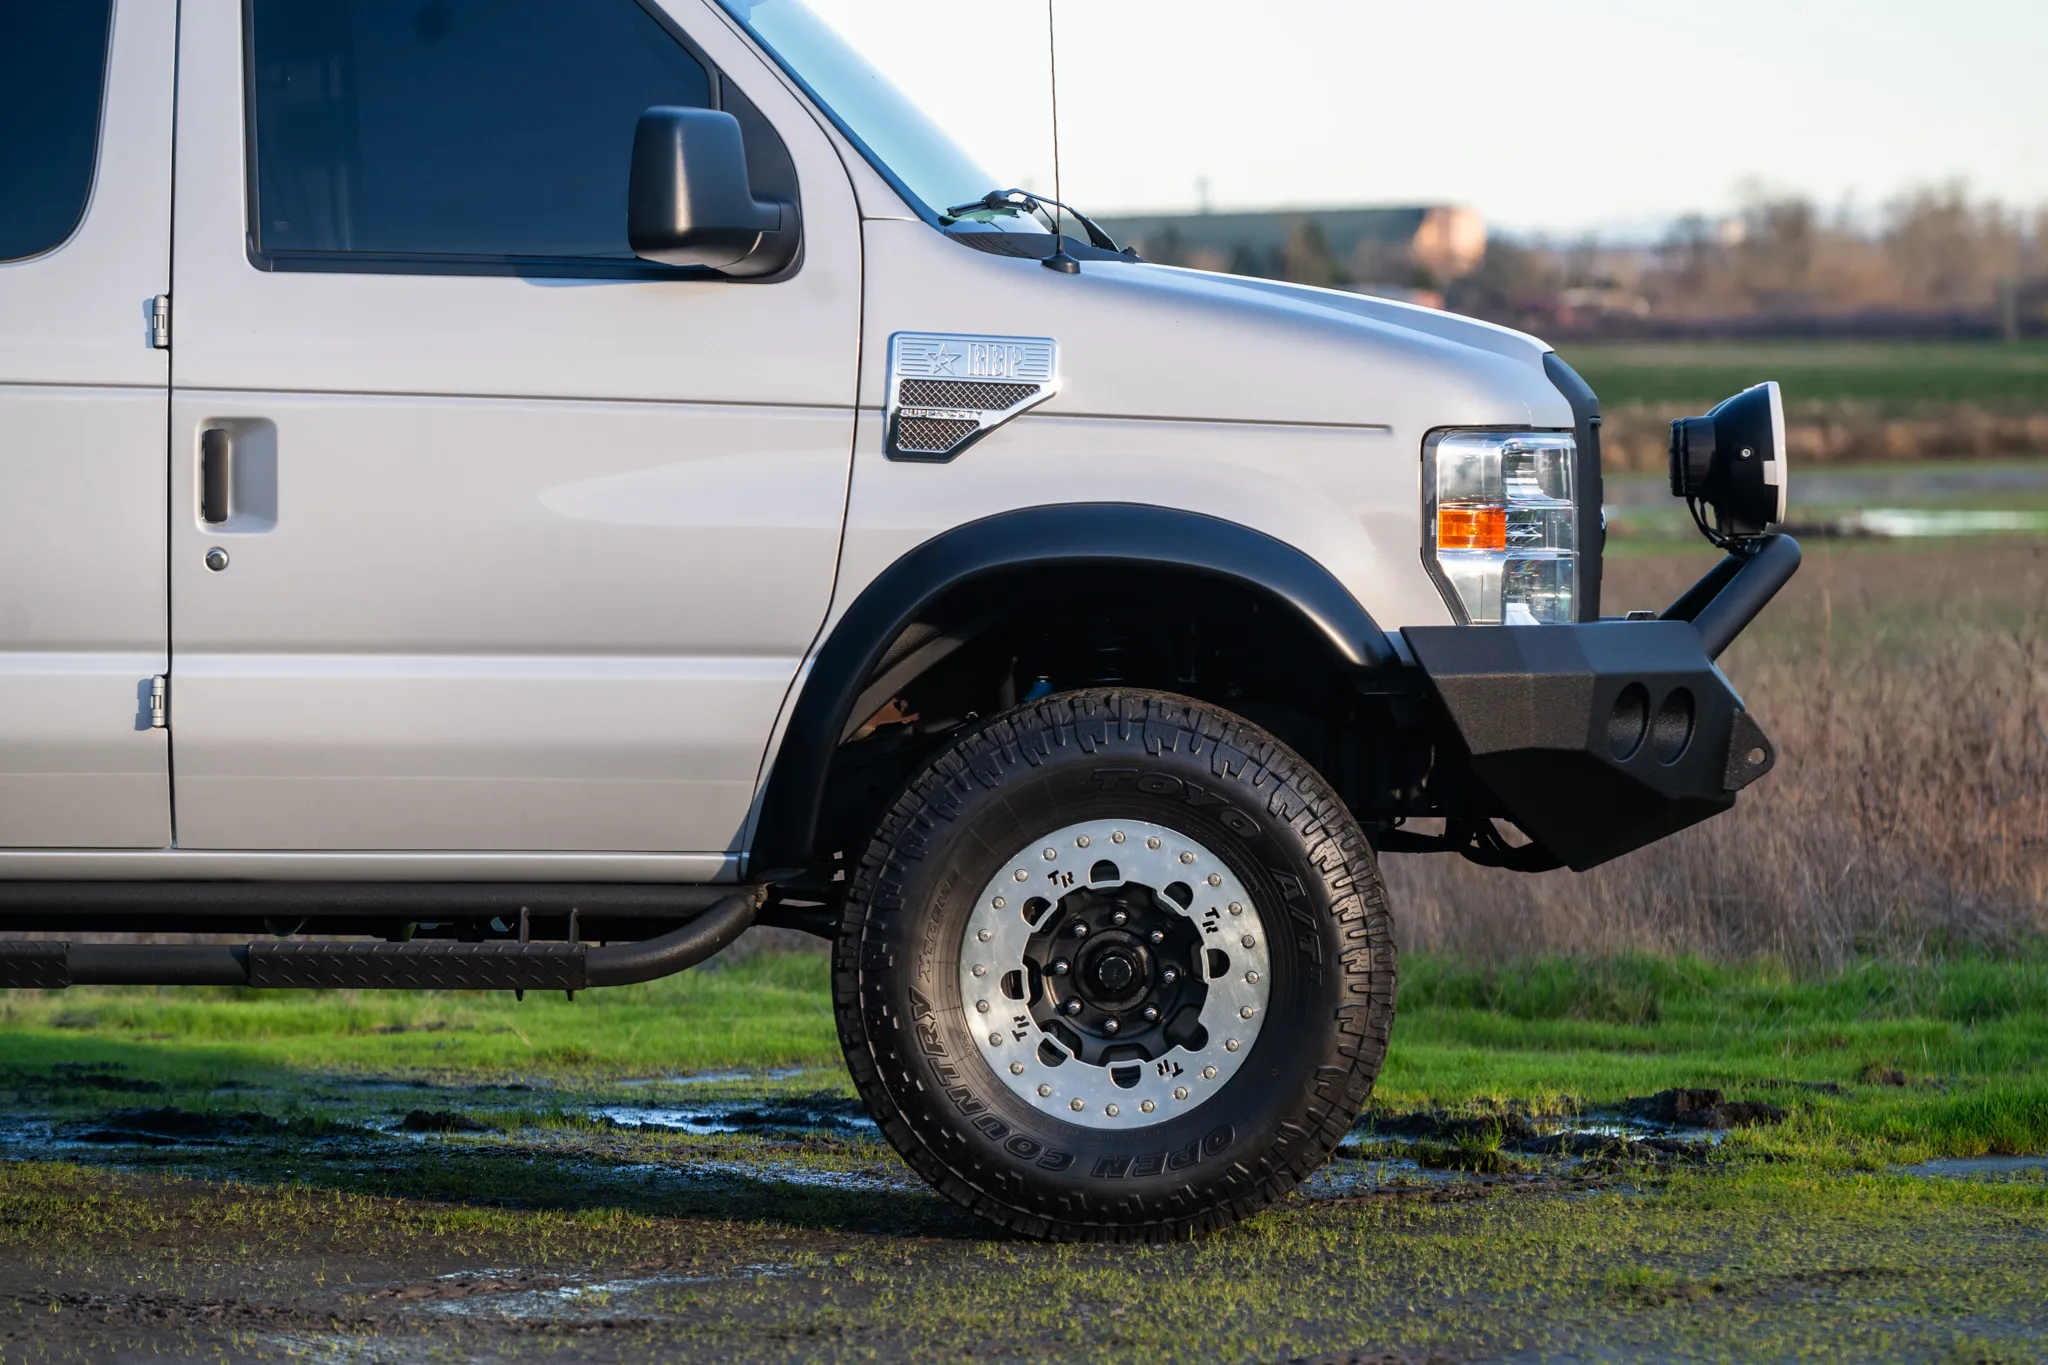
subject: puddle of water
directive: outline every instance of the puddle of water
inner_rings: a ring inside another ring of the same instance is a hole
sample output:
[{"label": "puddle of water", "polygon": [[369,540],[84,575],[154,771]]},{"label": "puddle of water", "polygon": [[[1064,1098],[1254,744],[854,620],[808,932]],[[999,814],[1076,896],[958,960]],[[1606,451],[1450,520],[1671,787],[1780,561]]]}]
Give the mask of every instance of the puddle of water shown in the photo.
[{"label": "puddle of water", "polygon": [[623,1087],[642,1087],[656,1085],[696,1086],[700,1085],[769,1082],[791,1079],[803,1075],[803,1068],[793,1067],[762,1072],[738,1070],[634,1078],[616,1082]]},{"label": "puddle of water", "polygon": [[609,1121],[622,1127],[646,1128],[699,1135],[725,1134],[778,1129],[810,1129],[871,1134],[879,1132],[873,1120],[865,1115],[828,1113],[798,1106],[742,1106],[686,1108],[667,1106],[636,1106],[616,1105],[591,1110],[592,1121]]},{"label": "puddle of water", "polygon": [[1895,1173],[1916,1176],[1984,1180],[2007,1180],[2035,1175],[2048,1176],[2048,1156],[1985,1156],[1972,1158],[1939,1158],[1914,1165],[1894,1168]]},{"label": "puddle of water", "polygon": [[[2048,491],[2048,461],[2011,465],[1916,465],[1882,469],[1832,470],[1794,465],[1792,495],[1796,506],[1852,506],[1980,496],[1995,501],[2000,495]],[[1609,510],[1655,508],[1677,505],[1662,477],[1611,477],[1604,481],[1603,492]]]},{"label": "puddle of water", "polygon": [[1841,517],[1830,524],[1837,534],[1872,536],[1882,538],[1912,538],[2040,531],[2048,531],[2048,511],[1885,508],[1869,508]]}]

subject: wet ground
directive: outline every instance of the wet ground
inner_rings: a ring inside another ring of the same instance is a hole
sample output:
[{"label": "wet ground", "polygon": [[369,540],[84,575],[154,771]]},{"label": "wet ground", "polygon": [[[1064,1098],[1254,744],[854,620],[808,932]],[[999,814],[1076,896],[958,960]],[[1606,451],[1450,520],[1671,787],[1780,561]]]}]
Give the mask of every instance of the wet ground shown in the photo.
[{"label": "wet ground", "polygon": [[1677,1089],[1593,1113],[1374,1111],[1334,1159],[1284,1207],[1200,1244],[1160,1248],[1045,1247],[999,1235],[925,1191],[830,1072],[651,1077],[596,1086],[450,1084],[346,1075],[186,1091],[105,1066],[13,1075],[0,1147],[0,1355],[25,1360],[181,1358],[409,1361],[708,1359],[1460,1360],[1778,1358],[2038,1360],[2048,1331],[2048,1159],[1935,1160],[1892,1172],[1787,1173],[1723,1159],[1724,1138],[1795,1114],[1805,1092],[1790,1083],[1741,1096]]},{"label": "wet ground", "polygon": [[[1788,529],[1802,537],[1889,540],[1910,540],[2041,533],[2048,530],[2048,460],[2019,463],[1936,462],[1855,468],[1798,467],[1790,487]],[[1671,497],[1667,479],[1651,475],[1613,475],[1604,480],[1603,493],[1610,534],[1621,541],[1689,540],[1695,533],[1684,507]]]}]

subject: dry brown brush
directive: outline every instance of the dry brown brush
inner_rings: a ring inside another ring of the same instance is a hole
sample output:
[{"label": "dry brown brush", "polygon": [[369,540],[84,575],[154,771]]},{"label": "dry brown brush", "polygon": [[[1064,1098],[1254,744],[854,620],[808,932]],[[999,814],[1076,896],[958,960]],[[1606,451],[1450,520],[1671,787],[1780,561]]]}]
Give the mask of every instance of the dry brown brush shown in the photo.
[{"label": "dry brown brush", "polygon": [[[1695,953],[1730,961],[1766,957],[1819,968],[1868,952],[1909,955],[1967,944],[2003,949],[2048,931],[2048,544],[1994,547],[1809,549],[1807,567],[1722,664],[1780,749],[1777,769],[1744,794],[1733,812],[1586,874],[1515,875],[1436,856],[1386,859],[1403,946],[1449,949],[1489,959],[1540,953]],[[1704,565],[1693,557],[1610,559],[1608,610],[1667,603]]]}]

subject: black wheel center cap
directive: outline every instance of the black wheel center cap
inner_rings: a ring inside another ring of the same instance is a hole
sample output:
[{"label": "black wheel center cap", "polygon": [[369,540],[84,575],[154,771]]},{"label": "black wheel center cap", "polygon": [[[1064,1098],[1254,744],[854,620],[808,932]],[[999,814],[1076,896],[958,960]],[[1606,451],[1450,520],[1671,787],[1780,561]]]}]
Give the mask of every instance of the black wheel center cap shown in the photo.
[{"label": "black wheel center cap", "polygon": [[1111,997],[1122,995],[1137,977],[1137,965],[1128,953],[1119,949],[1109,949],[1098,954],[1091,966],[1094,985]]}]

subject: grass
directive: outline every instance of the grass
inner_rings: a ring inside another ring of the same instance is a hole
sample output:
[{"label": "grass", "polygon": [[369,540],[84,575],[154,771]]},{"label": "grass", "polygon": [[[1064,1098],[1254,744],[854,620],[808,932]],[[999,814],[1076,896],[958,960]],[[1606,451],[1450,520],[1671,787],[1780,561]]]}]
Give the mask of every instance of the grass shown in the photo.
[{"label": "grass", "polygon": [[2048,342],[2019,343],[1690,343],[1568,347],[1563,353],[1599,396],[1603,411],[1602,461],[1612,471],[1654,472],[1664,467],[1670,419],[1704,412],[1721,399],[1762,380],[1777,379],[1782,385],[1794,466],[1927,459],[2037,457],[2048,453]]},{"label": "grass", "polygon": [[[1875,955],[1909,959],[1960,942],[2005,948],[2048,932],[2048,542],[2011,540],[2001,543],[1808,545],[1805,566],[1719,663],[1779,751],[1775,769],[1740,795],[1733,811],[1590,872],[1520,876],[1441,859],[1388,860],[1403,945],[1447,949],[1475,958],[1554,954],[1608,958],[1632,952],[1738,961],[1775,958],[1812,970]],[[1602,608],[1609,613],[1666,605],[1715,560],[1705,548],[1688,554],[1616,556],[1607,562]]]},{"label": "grass", "polygon": [[2031,341],[2017,344],[1990,342],[1906,343],[1678,343],[1569,347],[1562,353],[1610,408],[1652,403],[1691,413],[1747,386],[1769,379],[1779,379],[1789,400],[1798,403],[1878,403],[1895,410],[1960,403],[2048,410],[2048,343]]}]

